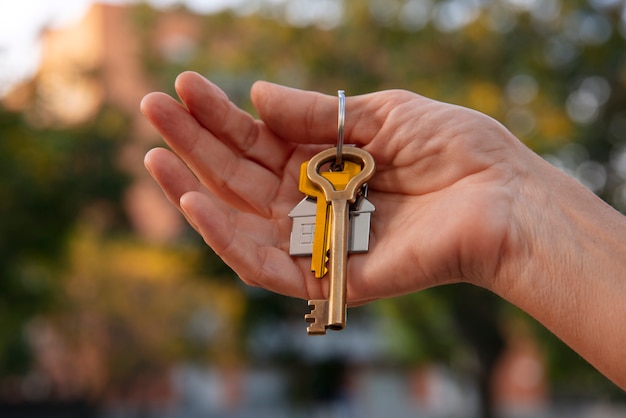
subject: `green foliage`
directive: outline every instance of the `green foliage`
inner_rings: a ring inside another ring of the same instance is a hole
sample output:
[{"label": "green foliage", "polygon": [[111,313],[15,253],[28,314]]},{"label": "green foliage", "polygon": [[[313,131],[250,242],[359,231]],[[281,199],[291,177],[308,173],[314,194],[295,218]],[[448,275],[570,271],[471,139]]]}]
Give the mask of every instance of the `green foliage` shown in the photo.
[{"label": "green foliage", "polygon": [[120,203],[126,179],[115,166],[115,156],[118,151],[119,141],[127,129],[127,123],[111,124],[112,109],[104,109],[92,124],[72,130],[36,129],[21,116],[4,110],[0,111],[0,234],[0,365],[0,371],[25,367],[28,356],[16,348],[25,345],[24,324],[31,318],[53,308],[62,286],[58,279],[63,267],[66,241],[76,220],[90,205],[98,203],[107,207],[116,222],[124,223]]}]

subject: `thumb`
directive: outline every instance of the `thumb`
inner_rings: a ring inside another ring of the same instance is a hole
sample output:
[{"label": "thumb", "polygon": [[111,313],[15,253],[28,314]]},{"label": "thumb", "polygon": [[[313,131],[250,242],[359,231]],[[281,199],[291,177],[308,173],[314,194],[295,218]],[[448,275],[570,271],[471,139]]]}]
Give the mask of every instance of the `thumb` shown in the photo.
[{"label": "thumb", "polygon": [[337,139],[338,98],[332,96],[310,91],[295,89],[263,81],[257,81],[253,86],[251,92],[251,99],[260,117],[269,129],[281,137],[287,140],[300,143],[334,143]]}]

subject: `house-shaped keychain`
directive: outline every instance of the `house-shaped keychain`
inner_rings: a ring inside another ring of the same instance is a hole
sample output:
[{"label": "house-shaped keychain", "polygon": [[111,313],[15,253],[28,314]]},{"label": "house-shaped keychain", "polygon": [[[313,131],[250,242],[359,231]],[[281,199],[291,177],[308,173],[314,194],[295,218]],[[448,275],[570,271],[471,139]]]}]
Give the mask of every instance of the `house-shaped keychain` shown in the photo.
[{"label": "house-shaped keychain", "polygon": [[[288,215],[293,220],[290,241],[290,255],[311,255],[315,228],[316,208],[316,200],[306,196],[301,202],[296,205]],[[369,247],[369,238],[371,214],[375,210],[375,206],[364,197],[360,196],[354,204],[350,206],[350,230],[348,248],[351,253],[367,252]]]}]

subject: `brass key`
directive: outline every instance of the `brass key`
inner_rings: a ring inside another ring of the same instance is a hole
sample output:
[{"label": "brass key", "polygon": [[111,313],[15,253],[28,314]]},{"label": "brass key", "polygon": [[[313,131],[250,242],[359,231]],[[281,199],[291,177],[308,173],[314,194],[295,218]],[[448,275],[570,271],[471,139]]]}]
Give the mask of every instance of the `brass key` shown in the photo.
[{"label": "brass key", "polygon": [[[315,273],[315,278],[322,278],[327,272],[328,253],[330,248],[330,204],[325,200],[324,192],[311,182],[307,175],[307,171],[308,161],[302,164],[299,182],[299,191],[316,200],[316,213],[314,235],[313,241],[311,270]],[[350,161],[344,161],[342,171],[326,172],[319,173],[324,177],[336,188],[343,189],[349,180],[361,171],[361,164]]]},{"label": "brass key", "polygon": [[354,202],[362,185],[372,177],[375,171],[375,163],[373,158],[367,151],[357,148],[344,148],[342,152],[343,159],[357,163],[361,165],[361,171],[353,175],[345,185],[337,188],[319,172],[321,166],[334,160],[337,155],[337,148],[332,148],[321,152],[313,157],[307,166],[307,175],[311,182],[324,192],[325,199],[330,205],[330,243],[329,266],[330,274],[328,300],[309,300],[309,305],[313,310],[304,317],[310,324],[307,329],[308,334],[325,334],[327,328],[334,330],[340,330],[344,328],[346,323],[347,259],[349,230],[349,205]]}]

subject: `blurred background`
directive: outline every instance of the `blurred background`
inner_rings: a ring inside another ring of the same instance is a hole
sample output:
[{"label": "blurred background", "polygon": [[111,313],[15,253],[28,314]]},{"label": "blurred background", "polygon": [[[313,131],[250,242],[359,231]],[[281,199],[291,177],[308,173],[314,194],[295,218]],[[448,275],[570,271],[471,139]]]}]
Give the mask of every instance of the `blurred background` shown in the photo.
[{"label": "blurred background", "polygon": [[405,88],[436,99],[477,109],[501,121],[527,145],[622,212],[626,211],[626,0],[253,0],[167,0],[112,2],[23,0],[0,3],[0,417],[25,417],[614,417],[626,415],[626,396],[531,318],[488,292],[464,285],[447,286],[350,310],[348,329],[319,338],[306,337],[304,318],[306,303],[242,285],[170,206],[143,167],[143,154],[162,141],[137,110],[143,94],[156,90],[172,93],[176,75],[185,70],[196,70],[222,87],[236,104],[254,113],[248,97],[251,84],[258,78],[330,94],[344,88],[349,96],[389,88]]}]

